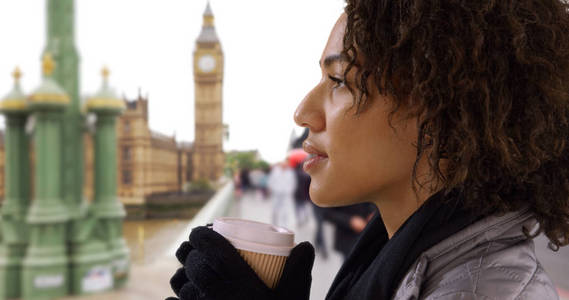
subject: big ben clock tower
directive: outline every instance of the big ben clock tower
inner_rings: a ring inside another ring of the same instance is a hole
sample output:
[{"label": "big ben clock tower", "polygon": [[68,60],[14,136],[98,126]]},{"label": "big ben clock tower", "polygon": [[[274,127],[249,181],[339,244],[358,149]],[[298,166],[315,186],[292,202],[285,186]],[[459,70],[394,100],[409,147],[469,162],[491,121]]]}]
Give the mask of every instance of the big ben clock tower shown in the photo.
[{"label": "big ben clock tower", "polygon": [[214,18],[209,2],[203,15],[203,23],[201,32],[196,41],[196,48],[194,52],[195,107],[195,136],[193,160],[193,180],[202,179],[216,180],[223,175],[224,156],[222,145],[223,138],[222,105],[223,59],[223,53],[214,26]]}]

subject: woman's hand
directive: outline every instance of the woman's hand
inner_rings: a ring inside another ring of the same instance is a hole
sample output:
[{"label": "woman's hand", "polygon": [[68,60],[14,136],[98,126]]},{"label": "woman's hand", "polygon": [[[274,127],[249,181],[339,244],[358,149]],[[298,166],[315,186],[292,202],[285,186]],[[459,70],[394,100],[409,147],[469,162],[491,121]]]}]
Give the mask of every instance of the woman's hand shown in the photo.
[{"label": "woman's hand", "polygon": [[235,248],[222,236],[210,228],[203,226],[192,230],[189,241],[182,243],[175,255],[183,265],[175,274],[170,281],[172,289],[181,300],[208,299],[214,300],[229,299],[257,299],[261,300],[300,299],[309,299],[311,280],[311,271],[314,260],[314,250],[311,244],[307,242],[301,243],[292,249],[284,268],[282,276],[277,287],[273,290],[267,287],[249,266],[241,257]]}]

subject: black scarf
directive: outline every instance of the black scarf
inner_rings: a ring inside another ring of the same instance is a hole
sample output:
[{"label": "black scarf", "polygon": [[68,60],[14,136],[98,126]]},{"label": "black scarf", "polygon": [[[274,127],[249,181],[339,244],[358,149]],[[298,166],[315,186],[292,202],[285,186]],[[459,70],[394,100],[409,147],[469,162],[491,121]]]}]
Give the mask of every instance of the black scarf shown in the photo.
[{"label": "black scarf", "polygon": [[378,299],[387,300],[392,298],[400,282],[421,253],[476,221],[479,217],[464,209],[457,192],[452,190],[447,196],[441,191],[431,196],[413,215],[411,215],[390,240],[380,215],[376,216],[365,229],[345,262],[336,276],[327,295],[326,300],[351,299],[363,300],[370,299]]}]

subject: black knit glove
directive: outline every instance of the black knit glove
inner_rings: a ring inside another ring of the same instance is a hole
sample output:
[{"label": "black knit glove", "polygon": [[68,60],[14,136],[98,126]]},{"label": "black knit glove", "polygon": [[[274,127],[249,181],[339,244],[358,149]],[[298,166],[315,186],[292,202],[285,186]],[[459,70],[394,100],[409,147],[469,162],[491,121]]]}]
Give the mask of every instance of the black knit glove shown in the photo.
[{"label": "black knit glove", "polygon": [[[285,264],[282,276],[277,287],[273,290],[267,287],[244,260],[233,246],[222,236],[208,227],[203,226],[193,229],[190,235],[189,242],[184,242],[176,252],[176,256],[183,265],[170,280],[171,287],[180,300],[195,300],[199,299],[216,300],[237,300],[241,299],[252,300],[309,300],[311,281],[311,272],[314,260],[314,249],[309,242],[302,242],[293,248]],[[171,297],[166,300],[178,299]]]}]

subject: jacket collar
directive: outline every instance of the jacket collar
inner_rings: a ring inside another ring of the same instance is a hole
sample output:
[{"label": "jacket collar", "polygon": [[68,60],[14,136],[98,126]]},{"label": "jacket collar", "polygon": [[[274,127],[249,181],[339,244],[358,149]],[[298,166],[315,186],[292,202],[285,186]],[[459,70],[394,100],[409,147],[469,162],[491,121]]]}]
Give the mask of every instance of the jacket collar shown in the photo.
[{"label": "jacket collar", "polygon": [[458,190],[454,190],[447,194],[441,191],[434,194],[418,209],[414,212],[390,239],[388,239],[386,229],[379,215],[374,218],[366,228],[333,282],[326,299],[390,299],[409,269],[425,251],[480,219],[479,215],[473,214],[470,210],[463,208]]},{"label": "jacket collar", "polygon": [[460,257],[466,254],[475,248],[488,242],[504,239],[512,242],[528,239],[523,232],[522,228],[526,228],[529,232],[534,232],[537,222],[529,208],[527,208],[497,216],[495,215],[486,217],[476,222],[444,240],[427,250],[419,257],[414,265],[410,268],[408,273],[401,282],[395,297],[396,299],[398,295],[414,295],[418,299],[420,289],[425,279],[430,278],[435,274],[444,268],[448,268],[450,264],[456,263]]}]

